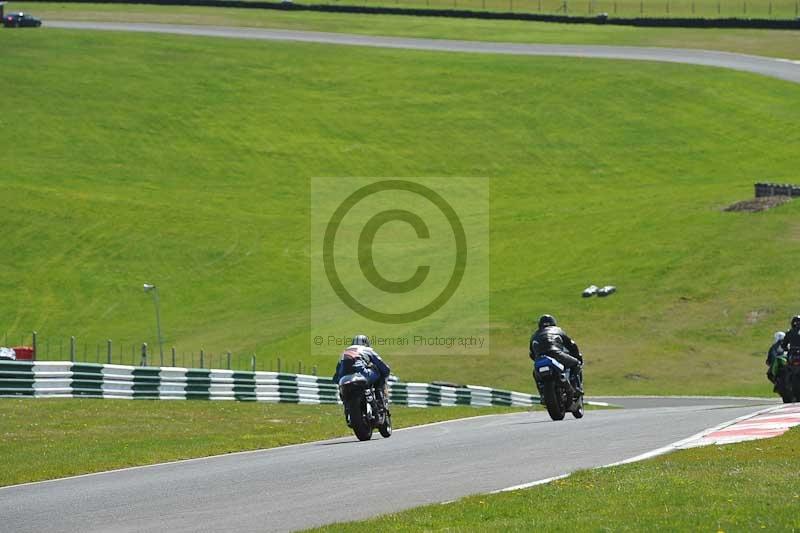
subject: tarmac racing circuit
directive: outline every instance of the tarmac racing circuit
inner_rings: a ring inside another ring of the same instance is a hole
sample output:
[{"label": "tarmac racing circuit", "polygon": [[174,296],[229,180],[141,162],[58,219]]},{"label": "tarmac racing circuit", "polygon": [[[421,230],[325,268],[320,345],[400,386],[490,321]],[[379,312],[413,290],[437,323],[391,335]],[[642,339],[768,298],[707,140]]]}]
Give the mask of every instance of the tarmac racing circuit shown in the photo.
[{"label": "tarmac racing circuit", "polygon": [[[750,415],[777,403],[771,399],[648,397],[639,398],[598,398],[626,409],[588,411],[584,419],[552,422],[544,411],[485,416],[397,430],[392,438],[358,442],[354,437],[135,468],[0,488],[0,530],[17,532],[170,531],[285,531],[365,518],[430,503],[450,501],[471,494],[496,491],[634,458],[737,418]],[[712,51],[657,48],[516,44],[381,37],[279,30],[168,25],[53,21],[45,24],[48,28],[142,32],[458,52],[561,56],[672,62],[733,69],[800,83],[800,62]]]},{"label": "tarmac racing circuit", "polygon": [[704,50],[592,45],[545,45],[389,37],[287,30],[138,23],[114,23],[50,21],[43,25],[49,28],[178,34],[183,35],[261,40],[306,42],[342,45],[452,52],[542,56],[554,56],[652,61],[689,64],[732,69],[764,75],[800,84],[800,61]]},{"label": "tarmac racing circuit", "polygon": [[[448,501],[472,494],[496,491],[632,458],[663,447],[739,417],[750,415],[777,403],[770,399],[694,398],[602,398],[606,401],[627,404],[627,409],[587,411],[585,418],[552,422],[544,411],[484,416],[397,430],[391,438],[360,442],[350,437],[259,451],[253,451],[0,488],[0,522],[4,531],[27,532],[165,531],[288,531],[389,513],[425,504]],[[542,450],[558,450],[557,455]]]}]

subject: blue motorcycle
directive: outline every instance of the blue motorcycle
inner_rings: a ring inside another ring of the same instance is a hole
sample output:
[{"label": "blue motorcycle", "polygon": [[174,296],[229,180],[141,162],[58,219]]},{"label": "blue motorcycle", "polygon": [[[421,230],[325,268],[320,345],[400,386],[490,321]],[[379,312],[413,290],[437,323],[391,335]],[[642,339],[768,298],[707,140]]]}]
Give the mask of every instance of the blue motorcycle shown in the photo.
[{"label": "blue motorcycle", "polygon": [[536,358],[534,366],[534,377],[536,381],[549,415],[553,421],[561,421],[567,412],[571,412],[576,419],[583,418],[584,412],[583,393],[577,393],[570,380],[570,370],[555,359],[546,355],[541,355]]}]

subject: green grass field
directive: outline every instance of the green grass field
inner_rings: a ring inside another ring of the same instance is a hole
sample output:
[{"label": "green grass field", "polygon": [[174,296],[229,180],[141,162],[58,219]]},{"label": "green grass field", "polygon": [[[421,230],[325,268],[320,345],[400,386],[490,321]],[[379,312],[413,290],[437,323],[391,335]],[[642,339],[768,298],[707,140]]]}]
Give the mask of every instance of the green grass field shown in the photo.
[{"label": "green grass field", "polygon": [[[0,475],[0,486],[155,463],[273,447],[351,435],[343,420],[341,407],[233,402],[182,401],[176,402],[146,401],[53,400],[20,400],[6,399],[0,402],[0,428],[6,460]],[[395,406],[392,410],[395,429],[456,418],[517,411],[518,409],[496,407],[488,408],[458,407],[418,409]]]},{"label": "green grass field", "polygon": [[[485,176],[491,179],[490,325],[492,357],[385,356],[403,380],[447,380],[531,391],[526,345],[535,317],[552,311],[582,345],[587,358],[587,393],[704,393],[768,394],[762,360],[772,334],[797,310],[793,290],[800,204],[792,203],[762,214],[724,213],[722,207],[751,196],[754,181],[797,182],[799,87],[748,74],[678,65],[552,58],[495,57],[165,36],[43,30],[0,33],[8,75],[0,80],[3,103],[0,128],[7,164],[0,182],[1,211],[0,326],[12,340],[34,329],[41,333],[41,345],[73,334],[90,348],[110,337],[118,347],[155,339],[152,301],[140,288],[145,281],[159,284],[166,342],[182,351],[257,353],[262,363],[280,355],[286,363],[316,365],[324,376],[333,370],[337,353],[309,358],[309,178],[316,176]],[[620,292],[605,300],[581,300],[580,291],[590,283],[614,283]]]},{"label": "green grass field", "polygon": [[7,10],[31,11],[47,20],[123,21],[259,27],[413,37],[563,44],[595,44],[709,49],[796,59],[800,59],[800,42],[794,31],[725,29],[647,28],[542,23],[514,21],[502,21],[395,16],[269,11],[214,8],[130,5],[35,3],[13,2],[7,5]]},{"label": "green grass field", "polygon": [[584,471],[542,486],[500,494],[472,496],[447,505],[435,504],[363,522],[333,525],[314,531],[334,531],[341,532],[370,530],[411,532],[426,531],[546,531],[796,531],[800,526],[797,510],[800,491],[788,481],[798,467],[796,449],[800,440],[800,431],[793,429],[781,437],[732,445],[703,447],[673,453],[643,462],[605,469]]}]

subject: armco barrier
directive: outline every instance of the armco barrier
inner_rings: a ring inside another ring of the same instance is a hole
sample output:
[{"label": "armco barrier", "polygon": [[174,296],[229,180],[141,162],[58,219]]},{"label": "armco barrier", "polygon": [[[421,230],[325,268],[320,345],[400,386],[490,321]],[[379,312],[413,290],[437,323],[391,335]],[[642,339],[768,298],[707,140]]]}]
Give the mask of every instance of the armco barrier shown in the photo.
[{"label": "armco barrier", "polygon": [[[67,0],[63,3],[137,4],[179,6],[220,7],[246,9],[266,9],[292,11],[305,11],[417,16],[457,18],[468,18],[502,20],[520,20],[574,24],[605,24],[630,26],[663,27],[726,28],[775,29],[800,30],[800,20],[783,19],[729,18],[660,18],[654,17],[622,18],[610,17],[606,14],[591,16],[550,15],[519,12],[510,12],[475,10],[416,8],[388,7],[359,5],[327,4],[299,4],[289,1],[277,2],[241,0]],[[33,2],[49,2],[53,0],[26,0]]]},{"label": "armco barrier", "polygon": [[[150,399],[181,400],[192,399],[258,401],[278,403],[330,404],[339,403],[337,387],[330,379],[309,375],[268,372],[246,372],[229,370],[193,369],[170,367],[140,367],[89,363],[0,361],[0,397],[72,398],[77,397],[117,399]],[[539,398],[528,394],[477,386],[457,387],[419,383],[391,382],[389,386],[389,399],[392,404],[418,407],[441,406],[531,406],[539,403]]]}]

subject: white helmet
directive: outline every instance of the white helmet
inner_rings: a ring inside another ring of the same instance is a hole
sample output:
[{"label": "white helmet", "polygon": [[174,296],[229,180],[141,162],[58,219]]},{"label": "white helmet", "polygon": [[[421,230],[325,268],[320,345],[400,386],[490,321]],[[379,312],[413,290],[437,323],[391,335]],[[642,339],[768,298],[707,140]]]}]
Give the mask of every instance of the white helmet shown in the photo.
[{"label": "white helmet", "polygon": [[774,342],[777,342],[775,343],[782,341],[785,337],[785,332],[781,331],[777,331],[774,335]]}]

